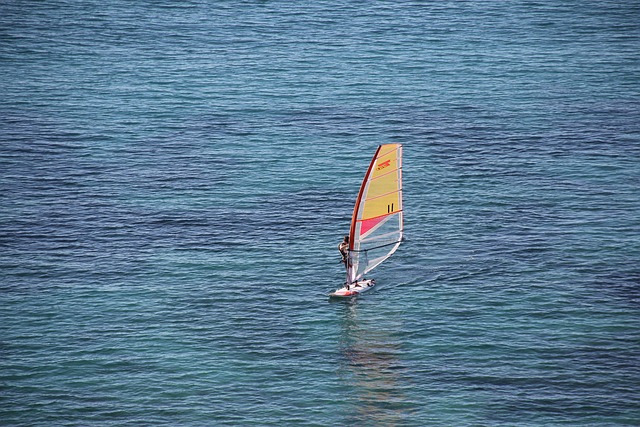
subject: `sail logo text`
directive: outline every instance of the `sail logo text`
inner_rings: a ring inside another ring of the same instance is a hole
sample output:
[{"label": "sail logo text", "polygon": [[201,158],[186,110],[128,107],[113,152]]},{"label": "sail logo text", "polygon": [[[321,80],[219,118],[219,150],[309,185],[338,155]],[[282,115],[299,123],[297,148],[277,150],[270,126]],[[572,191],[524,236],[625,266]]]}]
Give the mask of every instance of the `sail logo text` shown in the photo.
[{"label": "sail logo text", "polygon": [[377,166],[376,170],[380,170],[385,168],[389,166],[390,166],[391,160],[387,160],[387,161],[381,163]]}]

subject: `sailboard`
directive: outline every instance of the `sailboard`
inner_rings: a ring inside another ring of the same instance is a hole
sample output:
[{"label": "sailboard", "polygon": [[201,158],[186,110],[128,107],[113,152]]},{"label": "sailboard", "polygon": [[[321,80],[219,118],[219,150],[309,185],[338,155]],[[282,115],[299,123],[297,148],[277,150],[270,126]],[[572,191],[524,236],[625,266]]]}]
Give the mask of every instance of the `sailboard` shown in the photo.
[{"label": "sailboard", "polygon": [[351,297],[371,289],[375,284],[374,279],[365,279],[364,276],[387,259],[397,250],[403,239],[402,167],[402,144],[383,144],[378,147],[368,168],[360,188],[354,208],[350,225],[348,254],[346,258],[346,281],[345,286],[328,295],[335,297]]}]

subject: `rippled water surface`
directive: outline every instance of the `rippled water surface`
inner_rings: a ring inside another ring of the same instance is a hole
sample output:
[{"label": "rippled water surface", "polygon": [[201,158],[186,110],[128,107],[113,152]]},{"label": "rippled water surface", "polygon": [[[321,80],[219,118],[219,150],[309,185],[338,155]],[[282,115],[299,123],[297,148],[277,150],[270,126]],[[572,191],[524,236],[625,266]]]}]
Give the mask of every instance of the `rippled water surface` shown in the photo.
[{"label": "rippled water surface", "polygon": [[[640,423],[640,10],[636,1],[536,2],[371,2],[197,1],[27,2],[7,0],[0,9],[0,425],[141,426],[294,425],[467,426],[636,425]],[[347,230],[359,183],[378,143],[404,143],[405,244],[372,274],[379,286],[355,301],[331,302],[326,296],[344,280],[336,245]]]}]

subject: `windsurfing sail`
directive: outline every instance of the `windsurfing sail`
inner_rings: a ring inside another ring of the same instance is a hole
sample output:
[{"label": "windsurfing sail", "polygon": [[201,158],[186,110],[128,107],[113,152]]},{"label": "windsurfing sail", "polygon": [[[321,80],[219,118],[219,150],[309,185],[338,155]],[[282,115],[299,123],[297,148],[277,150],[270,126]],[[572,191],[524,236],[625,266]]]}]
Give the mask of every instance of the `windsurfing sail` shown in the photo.
[{"label": "windsurfing sail", "polygon": [[403,238],[402,172],[402,144],[385,144],[379,146],[370,164],[363,181],[355,205],[350,226],[349,253],[347,268],[347,284],[353,283],[359,280],[367,273],[391,256],[397,249]]}]

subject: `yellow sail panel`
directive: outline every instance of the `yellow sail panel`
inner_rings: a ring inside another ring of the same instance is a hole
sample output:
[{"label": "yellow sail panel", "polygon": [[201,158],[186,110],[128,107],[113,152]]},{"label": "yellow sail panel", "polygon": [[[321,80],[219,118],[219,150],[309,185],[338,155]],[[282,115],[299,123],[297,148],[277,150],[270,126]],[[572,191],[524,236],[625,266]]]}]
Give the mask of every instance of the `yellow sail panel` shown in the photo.
[{"label": "yellow sail panel", "polygon": [[377,179],[370,181],[366,193],[366,199],[371,199],[395,192],[400,191],[400,181],[399,170],[396,169],[378,177]]},{"label": "yellow sail panel", "polygon": [[398,149],[401,144],[385,144],[380,147],[379,155],[377,158],[370,177],[368,179],[374,180],[380,177],[398,169]]},{"label": "yellow sail panel", "polygon": [[380,147],[378,154],[372,165],[372,169],[369,175],[367,184],[364,191],[359,219],[363,220],[393,213],[401,210],[401,166],[399,157],[400,151],[400,144],[385,144]]},{"label": "yellow sail panel", "polygon": [[393,192],[385,195],[370,199],[365,199],[361,219],[364,220],[376,217],[393,213],[401,210],[401,201],[399,191]]}]

